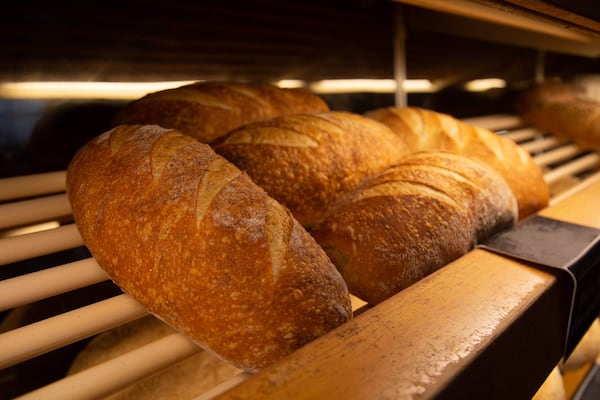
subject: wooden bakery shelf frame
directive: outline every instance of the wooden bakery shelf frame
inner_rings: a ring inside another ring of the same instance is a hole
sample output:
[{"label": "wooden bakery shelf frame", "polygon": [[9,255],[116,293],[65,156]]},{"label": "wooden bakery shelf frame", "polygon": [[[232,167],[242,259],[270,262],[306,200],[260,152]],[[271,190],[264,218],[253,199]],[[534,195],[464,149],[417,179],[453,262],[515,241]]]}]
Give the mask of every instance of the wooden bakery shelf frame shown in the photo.
[{"label": "wooden bakery shelf frame", "polygon": [[[213,398],[292,399],[338,398],[354,399],[396,398],[405,399],[446,398],[529,398],[561,358],[565,343],[569,298],[568,282],[555,272],[514,260],[480,249],[476,249],[376,307],[359,307],[354,319],[253,376],[242,374],[198,396],[196,400]],[[84,245],[70,217],[70,209],[64,193],[64,171],[0,180],[0,225],[4,234],[0,241],[0,264],[7,264]],[[600,214],[597,207],[600,196],[600,155],[582,151],[570,143],[562,142],[529,128],[521,127],[518,118],[508,115],[495,115],[465,121],[495,130],[525,146],[545,170],[545,177],[552,190],[552,204],[539,213],[544,216],[600,228]],[[0,334],[0,371],[50,351],[145,316],[148,312],[127,294],[122,294]],[[173,334],[115,359],[24,394],[22,399],[80,399],[104,396],[200,351],[191,341],[178,334]],[[0,311],[14,309],[27,304],[109,279],[91,257],[83,259],[21,275],[0,282]],[[41,230],[25,234],[24,228]]]},{"label": "wooden bakery shelf frame", "polygon": [[[593,58],[600,57],[600,22],[575,13],[550,2],[535,0],[509,0],[505,1],[491,0],[392,0],[400,5],[396,10],[396,28],[394,34],[394,77],[400,83],[407,77],[406,38],[409,28],[474,39],[490,43],[510,44],[514,46],[532,49],[536,49],[538,53],[535,68],[535,79],[539,81],[545,79],[545,54],[549,52]],[[463,76],[460,72],[456,72],[454,77],[446,77],[438,82],[432,82],[434,87],[440,89],[465,80],[469,76]],[[396,104],[402,106],[407,104],[407,98],[401,85],[397,85]]]},{"label": "wooden bakery shelf frame", "polygon": [[[568,282],[555,271],[510,259],[478,248],[379,305],[358,308],[354,319],[302,348],[270,367],[252,376],[243,373],[200,395],[195,400],[236,398],[303,399],[327,398],[364,399],[390,398],[407,399],[456,398],[529,399],[563,354],[568,315]],[[412,9],[411,21],[434,30],[551,51],[596,57],[600,54],[599,24],[536,0],[488,1],[394,0]],[[64,192],[65,171],[0,179],[0,267],[83,246]],[[492,115],[465,121],[494,130],[524,146],[543,169],[552,193],[551,205],[539,215],[600,228],[600,156],[526,127],[513,115]],[[127,294],[118,295],[0,333],[0,373],[39,356],[145,316],[148,312]],[[200,351],[196,345],[176,333],[97,366],[23,394],[22,399],[89,399],[105,396]],[[92,258],[82,258],[69,263],[45,268],[0,281],[0,312],[12,310],[65,293],[81,290],[109,279]],[[400,83],[406,76],[402,12],[399,12],[394,52],[395,77]],[[399,105],[406,104],[406,95],[399,90],[396,97]]]}]

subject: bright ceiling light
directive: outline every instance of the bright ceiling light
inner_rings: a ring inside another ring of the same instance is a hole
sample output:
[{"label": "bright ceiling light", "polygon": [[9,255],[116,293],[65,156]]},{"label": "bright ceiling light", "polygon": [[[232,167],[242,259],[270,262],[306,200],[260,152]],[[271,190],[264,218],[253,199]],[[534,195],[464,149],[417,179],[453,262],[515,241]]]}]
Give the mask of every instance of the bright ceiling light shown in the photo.
[{"label": "bright ceiling light", "polygon": [[139,82],[69,82],[58,81],[54,82],[10,82],[0,83],[0,98],[41,99],[129,99],[133,99],[141,97],[151,92],[177,87],[196,82],[194,81]]},{"label": "bright ceiling light", "polygon": [[506,87],[506,81],[502,79],[498,78],[488,78],[484,79],[479,79],[473,80],[466,82],[464,86],[467,91],[476,92],[481,92],[493,89],[503,88]]},{"label": "bright ceiling light", "polygon": [[284,79],[276,82],[275,85],[281,88],[289,88],[287,89],[296,88],[302,88],[306,86],[306,82],[304,80],[290,79]]},{"label": "bright ceiling light", "polygon": [[395,80],[391,79],[332,79],[318,81],[310,85],[311,90],[317,93],[339,93],[362,92],[391,93],[395,92],[397,86]]},{"label": "bright ceiling light", "polygon": [[426,79],[408,79],[403,81],[403,88],[405,92],[410,93],[419,93],[434,92],[436,89],[430,80]]},{"label": "bright ceiling light", "polygon": [[[397,89],[397,81],[393,79],[334,79],[318,81],[310,85],[310,89],[316,93],[326,94],[339,93],[354,93],[358,92],[371,93],[395,93]],[[428,79],[410,79],[403,81],[402,85],[405,92],[428,92],[433,90],[433,85]]]},{"label": "bright ceiling light", "polygon": [[[79,82],[59,81],[51,82],[8,82],[0,83],[0,98],[28,99],[136,99],[152,92],[173,88],[193,83],[198,81],[131,82]],[[397,81],[392,79],[335,79],[318,81],[309,85],[303,80],[286,79],[276,82],[277,87],[292,88],[307,87],[314,92],[320,94],[345,93],[395,93],[397,89]],[[411,79],[403,81],[403,88],[405,92],[432,92],[436,89],[428,79]]]}]

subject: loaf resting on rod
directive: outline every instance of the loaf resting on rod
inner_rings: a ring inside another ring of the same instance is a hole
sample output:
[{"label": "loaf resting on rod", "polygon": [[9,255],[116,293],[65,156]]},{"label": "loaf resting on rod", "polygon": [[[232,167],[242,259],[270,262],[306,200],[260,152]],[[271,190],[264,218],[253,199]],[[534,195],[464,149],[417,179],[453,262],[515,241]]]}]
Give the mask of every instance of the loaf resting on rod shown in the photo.
[{"label": "loaf resting on rod", "polygon": [[305,227],[310,228],[322,218],[331,204],[344,193],[355,188],[366,177],[399,161],[410,152],[402,141],[384,125],[357,114],[336,111],[283,116],[246,125],[231,132],[221,140],[213,144],[216,152],[222,155],[244,171],[273,197],[291,210],[294,215]]},{"label": "loaf resting on rod", "polygon": [[364,115],[387,125],[409,148],[413,152],[425,150],[447,150],[473,158],[485,163],[500,173],[507,182],[516,197],[519,207],[519,218],[524,219],[548,205],[549,199],[549,191],[542,172],[528,152],[512,141],[486,129],[467,124],[449,115],[416,107],[388,107],[369,111]]},{"label": "loaf resting on rod", "polygon": [[307,112],[329,111],[328,106],[320,97],[304,89],[299,88],[285,89],[271,84],[259,82],[222,82],[208,81],[195,83],[151,93],[124,106],[114,118],[114,125],[129,124],[155,124],[167,128],[174,128],[204,143],[210,143],[234,129],[251,122],[272,118],[277,116]]},{"label": "loaf resting on rod", "polygon": [[[168,400],[187,400],[192,399],[241,373],[242,371],[210,354],[204,351],[198,351],[197,353],[130,384],[107,396],[102,397],[103,400],[161,399]],[[131,351],[143,348],[146,353],[169,351],[169,347],[164,345],[160,340],[177,333],[174,329],[151,315],[148,315],[95,336],[77,355],[68,370],[67,375],[73,375],[107,361],[117,362],[118,357],[129,355]],[[147,362],[144,358],[137,362]]]},{"label": "loaf resting on rod", "polygon": [[[285,116],[246,125],[235,130],[214,144],[216,151],[234,163],[275,198],[290,208],[294,214],[310,231],[337,266],[353,294],[369,303],[378,303],[466,253],[479,241],[502,229],[512,226],[518,218],[518,204],[511,188],[502,175],[489,165],[459,152],[411,153],[410,142],[380,122],[351,113],[329,112]],[[502,160],[508,162],[508,156],[520,157],[522,150],[512,142],[496,144],[495,134],[490,132],[483,156],[502,150]],[[513,167],[503,165],[503,172],[513,168],[517,171],[526,168],[519,164]],[[485,146],[471,138],[470,151],[476,152],[475,146]],[[465,131],[478,135],[476,128],[464,126]],[[521,162],[531,166],[528,154]],[[534,164],[534,176],[539,170]],[[542,201],[534,207],[541,208]]]},{"label": "loaf resting on rod", "polygon": [[349,295],[344,281],[323,250],[284,207],[270,197],[237,168],[205,145],[175,130],[151,126],[124,125],[107,132],[88,143],[74,157],[67,171],[67,190],[76,223],[84,241],[99,264],[116,284],[135,298],[151,312],[205,348],[238,367],[250,371],[262,368],[348,320],[352,313]]},{"label": "loaf resting on rod", "polygon": [[[385,118],[319,109],[321,100],[312,103],[310,112],[299,107],[273,113],[253,111],[255,107],[279,96],[265,87],[259,90],[268,97],[262,100],[246,85],[211,84],[220,95],[197,94],[201,85],[147,97],[147,109],[135,101],[124,108],[116,121],[133,122],[141,115],[143,125],[121,125],[87,143],[75,156],[67,171],[67,190],[77,225],[89,250],[112,279],[152,313],[224,360],[247,371],[257,371],[352,318],[349,291],[373,305],[405,288],[469,251],[478,241],[515,223],[521,211],[527,215],[546,205],[548,189],[538,181],[540,171],[518,146],[475,128],[463,127],[449,116],[435,117],[424,110],[409,110],[406,119],[418,125],[426,121],[435,127],[417,134],[426,146],[415,146]],[[527,182],[531,191],[529,200],[509,179],[506,170]],[[180,129],[148,124],[147,116],[159,116],[164,105],[169,118],[154,123],[179,124]],[[231,120],[234,124],[216,129],[202,127],[202,118],[207,124]],[[194,118],[192,111],[174,112],[180,105],[211,116]],[[227,100],[244,96],[248,107]],[[446,151],[421,151],[440,147]]]},{"label": "loaf resting on rod", "polygon": [[376,304],[401,291],[438,269],[470,251],[476,243],[499,231],[510,227],[516,222],[518,214],[516,199],[504,179],[489,166],[466,157],[448,152],[431,151],[416,153],[405,158],[402,162],[368,178],[356,189],[343,197],[330,211],[329,215],[312,229],[311,233],[328,254],[344,278],[351,293],[372,304]]},{"label": "loaf resting on rod", "polygon": [[515,109],[524,122],[544,133],[551,133],[561,139],[573,141],[581,148],[600,151],[600,102],[598,98],[587,93],[582,87],[555,79],[551,79],[538,84],[520,93],[515,102]]}]

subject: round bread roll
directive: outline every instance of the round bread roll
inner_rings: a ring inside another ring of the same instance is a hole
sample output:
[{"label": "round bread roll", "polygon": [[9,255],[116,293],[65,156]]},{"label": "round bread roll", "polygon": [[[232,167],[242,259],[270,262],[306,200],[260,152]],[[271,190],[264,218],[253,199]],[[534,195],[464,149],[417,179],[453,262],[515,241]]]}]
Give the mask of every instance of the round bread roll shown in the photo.
[{"label": "round bread roll", "polygon": [[559,364],[562,371],[570,371],[578,369],[589,363],[594,363],[596,359],[600,356],[600,319],[595,319],[594,321],[567,359]]},{"label": "round bread roll", "polygon": [[246,175],[207,146],[178,131],[159,127],[122,125],[89,142],[78,152],[68,168],[66,186],[75,221],[85,243],[98,263],[116,284],[164,321],[202,346],[242,369],[255,371],[270,364],[348,320],[353,314],[346,284],[325,253],[286,208],[271,198]]},{"label": "round bread roll", "polygon": [[[200,352],[130,385],[106,397],[105,400],[122,400],[151,398],[159,400],[187,400],[208,390],[238,374],[242,371],[206,352]],[[123,325],[101,334],[92,339],[74,360],[69,370],[68,375],[74,374],[114,358],[176,332],[174,329],[152,316],[148,316]]]},{"label": "round bread roll", "polygon": [[299,113],[325,111],[329,110],[327,104],[319,97],[304,89],[283,89],[267,83],[199,82],[181,87],[151,93],[124,106],[117,114],[114,120],[114,125],[127,124],[156,124],[166,128],[174,128],[204,143],[209,143],[224,135],[230,131],[245,124],[278,116]]},{"label": "round bread roll", "polygon": [[322,219],[328,207],[343,194],[355,188],[365,177],[397,162],[408,154],[408,148],[384,125],[353,113],[330,111],[332,112],[291,115],[247,125],[232,132],[220,142],[214,145],[215,150],[248,174],[253,180],[279,202],[288,207],[301,224],[309,228]]},{"label": "round bread roll", "polygon": [[551,372],[535,394],[534,395],[531,400],[566,400],[567,396],[562,376],[558,367],[554,367]]},{"label": "round bread roll", "polygon": [[447,152],[420,152],[407,157],[398,164],[368,178],[355,190],[342,198],[332,209],[329,215],[310,232],[326,251],[344,278],[352,294],[372,304],[376,304],[402,290],[469,251],[476,242],[514,224],[517,218],[517,205],[514,196],[501,176],[487,166],[467,157]]},{"label": "round bread roll", "polygon": [[519,208],[519,218],[523,219],[548,205],[549,199],[549,191],[542,172],[528,152],[511,140],[486,129],[469,125],[449,115],[415,107],[388,107],[367,112],[366,116],[386,124],[397,135],[402,139],[412,152],[427,150],[441,150],[450,151],[473,158],[487,164],[499,173],[506,180],[517,200]]}]

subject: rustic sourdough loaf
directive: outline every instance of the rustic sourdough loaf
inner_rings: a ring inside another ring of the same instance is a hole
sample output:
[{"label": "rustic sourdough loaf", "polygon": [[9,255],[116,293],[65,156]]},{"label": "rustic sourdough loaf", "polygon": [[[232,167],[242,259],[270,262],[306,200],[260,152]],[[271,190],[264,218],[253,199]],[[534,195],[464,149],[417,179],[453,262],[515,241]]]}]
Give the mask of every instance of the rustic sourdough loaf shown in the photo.
[{"label": "rustic sourdough loaf", "polygon": [[130,126],[124,125],[107,132],[87,144],[76,154],[67,171],[67,190],[76,223],[86,244],[100,265],[119,286],[163,320],[207,349],[240,368],[251,371],[260,369],[351,318],[351,305],[346,285],[325,253],[284,207],[271,198],[238,169],[205,145],[177,131],[153,126]]},{"label": "rustic sourdough loaf", "polygon": [[517,218],[517,205],[513,194],[503,178],[487,165],[467,157],[448,152],[419,152],[406,157],[402,162],[368,178],[356,189],[339,200],[325,219],[313,228],[311,233],[328,254],[346,281],[351,293],[372,304],[377,304],[469,251],[477,241],[514,224]]},{"label": "rustic sourdough loaf", "polygon": [[548,80],[522,92],[517,98],[515,106],[517,112],[525,122],[543,133],[551,133],[560,138],[571,140],[584,149],[592,149],[600,152],[600,102],[572,85],[558,80]]},{"label": "rustic sourdough loaf", "polygon": [[149,94],[124,106],[117,114],[114,121],[115,125],[124,124],[155,124],[168,128],[174,128],[204,143],[210,143],[235,128],[251,122],[289,114],[318,111],[327,111],[329,108],[321,98],[304,89],[285,89],[266,83],[214,82],[200,82],[171,89],[163,90]]},{"label": "rustic sourdough loaf", "polygon": [[215,150],[244,171],[274,198],[289,208],[297,219],[306,227],[312,226],[322,218],[328,206],[344,193],[354,188],[367,176],[397,162],[409,153],[407,147],[384,125],[359,115],[346,112],[330,111],[331,112],[289,115],[247,125],[232,132],[213,146]]},{"label": "rustic sourdough loaf", "polygon": [[[199,352],[160,371],[128,385],[103,398],[103,400],[127,400],[148,399],[173,400],[189,400],[209,390],[219,384],[241,373],[242,371],[210,354],[203,351]],[[113,359],[175,333],[174,329],[152,316],[147,316],[100,334],[93,338],[82,350],[74,360],[67,374],[72,375]]]},{"label": "rustic sourdough loaf", "polygon": [[365,115],[389,126],[393,132],[399,136],[413,152],[424,150],[444,150],[451,151],[480,160],[492,167],[504,177],[516,197],[519,207],[519,218],[522,219],[547,206],[549,199],[549,191],[544,179],[542,171],[527,152],[514,142],[488,130],[466,124],[449,115],[415,107],[389,107],[370,111]]}]

